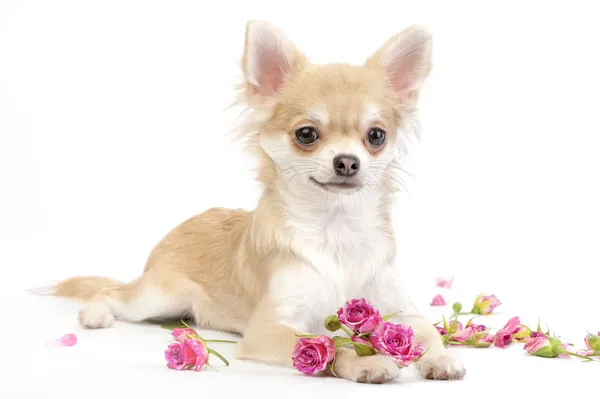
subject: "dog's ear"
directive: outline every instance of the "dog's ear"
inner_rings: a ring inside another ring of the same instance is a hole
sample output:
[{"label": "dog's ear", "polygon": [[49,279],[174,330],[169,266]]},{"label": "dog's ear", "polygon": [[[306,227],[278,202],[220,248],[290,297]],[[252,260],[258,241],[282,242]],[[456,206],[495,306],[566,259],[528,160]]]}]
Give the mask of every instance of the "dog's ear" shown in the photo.
[{"label": "dog's ear", "polygon": [[292,73],[307,63],[306,57],[302,54],[280,29],[264,21],[248,21],[246,28],[245,51],[242,64],[246,82],[247,97],[251,98],[258,97],[262,100],[268,100],[279,91],[286,78]]},{"label": "dog's ear", "polygon": [[431,58],[432,40],[431,35],[425,28],[418,26],[412,26],[397,34],[391,38],[375,53],[368,59],[365,65],[369,68],[382,68],[388,76],[390,84],[394,91],[399,95],[400,101],[404,101],[412,97],[413,93],[419,90],[430,71],[431,67]]}]

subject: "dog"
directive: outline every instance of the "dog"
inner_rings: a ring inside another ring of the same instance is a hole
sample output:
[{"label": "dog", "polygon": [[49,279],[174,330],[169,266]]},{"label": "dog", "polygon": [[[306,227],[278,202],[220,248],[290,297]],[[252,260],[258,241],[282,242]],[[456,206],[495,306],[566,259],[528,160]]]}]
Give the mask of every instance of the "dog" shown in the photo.
[{"label": "dog", "polygon": [[[312,64],[279,28],[264,21],[251,21],[246,24],[245,47],[242,62],[244,81],[240,88],[240,100],[249,110],[240,136],[257,163],[257,179],[264,187],[255,211],[212,208],[185,221],[171,231],[152,249],[141,277],[127,283],[96,276],[71,278],[52,286],[53,295],[86,301],[78,316],[81,324],[89,329],[110,327],[116,319],[131,321],[192,317],[199,327],[242,334],[235,357],[291,367],[291,355],[299,334],[327,334],[322,320],[350,298],[365,298],[384,314],[397,312],[390,321],[409,325],[425,348],[425,354],[416,365],[426,379],[460,379],[466,374],[463,366],[443,345],[438,331],[401,296],[395,264],[396,247],[391,218],[394,194],[400,189],[398,175],[404,142],[416,113],[419,92],[431,69],[432,37],[425,28],[413,25],[390,38],[360,66],[341,64]],[[335,370],[322,372],[355,382],[380,383],[396,380],[399,370],[392,358],[381,354],[361,357],[349,348],[337,348]]]}]

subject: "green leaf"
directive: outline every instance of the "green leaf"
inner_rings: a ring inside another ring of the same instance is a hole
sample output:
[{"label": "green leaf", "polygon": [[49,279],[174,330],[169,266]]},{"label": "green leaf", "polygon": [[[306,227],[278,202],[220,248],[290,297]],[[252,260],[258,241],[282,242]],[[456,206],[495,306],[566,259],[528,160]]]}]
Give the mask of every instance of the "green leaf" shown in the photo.
[{"label": "green leaf", "polygon": [[339,348],[344,347],[352,343],[351,339],[349,338],[337,336],[336,336],[331,339],[335,342],[336,348]]},{"label": "green leaf", "polygon": [[472,321],[476,318],[480,316],[476,316],[474,317],[473,317],[466,323],[465,328],[469,327],[472,323]]},{"label": "green leaf", "polygon": [[229,361],[228,363],[227,359],[217,352],[212,349],[208,348],[207,348],[209,353],[214,355],[218,357],[220,360],[224,362],[226,366],[229,366]]},{"label": "green leaf", "polygon": [[456,316],[453,321],[450,325],[450,327],[447,331],[447,333],[451,335],[456,333],[458,329],[458,317]]},{"label": "green leaf", "polygon": [[186,324],[185,326],[182,321],[172,321],[168,322],[160,324],[160,327],[171,331],[176,328],[186,328]]},{"label": "green leaf", "polygon": [[442,315],[443,321],[443,329],[447,332],[449,332],[449,326],[447,321],[444,315]]},{"label": "green leaf", "polygon": [[352,342],[353,345],[358,356],[370,356],[375,354],[375,352],[374,348],[370,347],[370,346],[355,342]]},{"label": "green leaf", "polygon": [[334,369],[335,359],[330,363],[329,368],[331,373],[334,377],[339,378],[337,374],[336,374]]},{"label": "green leaf", "polygon": [[296,334],[297,337],[304,338],[313,338],[318,337],[318,335],[302,334]]},{"label": "green leaf", "polygon": [[382,317],[382,321],[385,322],[398,313],[399,312],[395,312],[390,314],[385,315]]}]

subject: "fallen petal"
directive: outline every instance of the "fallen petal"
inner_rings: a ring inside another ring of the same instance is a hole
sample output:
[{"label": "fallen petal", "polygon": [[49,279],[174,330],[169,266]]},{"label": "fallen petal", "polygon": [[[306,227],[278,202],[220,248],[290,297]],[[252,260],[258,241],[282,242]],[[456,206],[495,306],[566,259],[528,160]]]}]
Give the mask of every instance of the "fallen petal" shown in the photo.
[{"label": "fallen petal", "polygon": [[435,296],[432,301],[431,306],[445,306],[446,304],[445,300],[443,297],[443,296],[438,294],[438,295]]},{"label": "fallen petal", "polygon": [[65,334],[65,335],[58,339],[57,339],[50,341],[50,345],[53,346],[63,346],[67,347],[76,345],[77,343],[77,338],[75,334]]},{"label": "fallen petal", "polygon": [[436,278],[436,286],[438,287],[450,289],[452,285],[454,278],[455,277],[452,277],[448,278]]}]

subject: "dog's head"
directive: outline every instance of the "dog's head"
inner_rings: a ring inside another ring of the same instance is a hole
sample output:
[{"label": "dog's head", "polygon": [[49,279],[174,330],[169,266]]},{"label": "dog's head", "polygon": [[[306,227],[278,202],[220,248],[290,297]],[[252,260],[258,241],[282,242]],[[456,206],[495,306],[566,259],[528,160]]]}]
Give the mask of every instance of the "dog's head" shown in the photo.
[{"label": "dog's head", "polygon": [[398,179],[393,170],[401,151],[401,136],[409,115],[414,112],[419,90],[430,70],[431,36],[421,27],[411,27],[392,37],[361,66],[338,64],[315,65],[310,62],[278,28],[261,21],[252,21],[247,24],[245,52],[242,62],[245,79],[243,98],[253,112],[250,138],[261,157],[259,179],[267,185],[299,195],[318,195],[322,193],[335,193],[347,196],[368,189],[391,189],[386,180],[393,182]]}]

